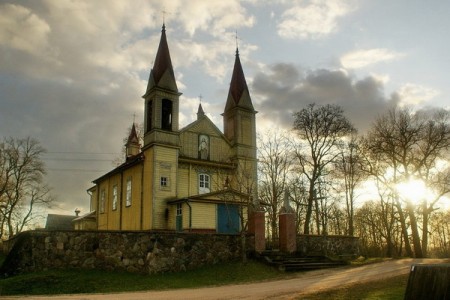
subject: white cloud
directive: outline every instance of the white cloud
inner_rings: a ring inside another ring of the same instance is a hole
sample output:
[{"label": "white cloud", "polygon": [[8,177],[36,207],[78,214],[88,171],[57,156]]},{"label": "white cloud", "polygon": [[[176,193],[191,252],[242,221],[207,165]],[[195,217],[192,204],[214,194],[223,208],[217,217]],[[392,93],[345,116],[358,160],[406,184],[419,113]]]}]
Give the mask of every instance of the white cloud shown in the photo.
[{"label": "white cloud", "polygon": [[294,2],[293,6],[285,11],[282,16],[283,20],[278,25],[278,33],[281,37],[288,38],[301,38],[303,39],[310,38],[314,39],[323,37],[337,30],[338,24],[338,19],[352,12],[356,8],[350,4],[349,1],[341,0],[310,0],[306,5],[299,1]]},{"label": "white cloud", "polygon": [[47,22],[35,14],[27,8],[19,5],[9,4],[0,5],[0,44],[6,47],[27,52],[29,54],[41,57],[45,57],[51,49],[49,44],[48,37],[51,30]]},{"label": "white cloud", "polygon": [[438,90],[424,86],[411,83],[406,83],[399,89],[398,94],[400,97],[400,101],[399,106],[415,106],[424,104],[440,94]]},{"label": "white cloud", "polygon": [[166,8],[169,13],[168,18],[182,23],[184,30],[192,36],[199,30],[204,31],[213,36],[219,36],[230,29],[236,30],[235,29],[243,27],[252,27],[256,19],[252,15],[248,15],[245,8],[242,6],[240,1],[234,0],[229,0],[225,1],[221,0],[212,0],[208,1],[200,0],[190,0],[187,6],[185,1],[179,0],[177,1],[171,1],[166,3]]},{"label": "white cloud", "polygon": [[340,61],[345,68],[352,69],[362,68],[367,66],[386,61],[394,60],[399,58],[403,56],[403,54],[396,52],[383,48],[374,48],[376,49],[363,50],[359,50],[348,53],[341,57]]}]

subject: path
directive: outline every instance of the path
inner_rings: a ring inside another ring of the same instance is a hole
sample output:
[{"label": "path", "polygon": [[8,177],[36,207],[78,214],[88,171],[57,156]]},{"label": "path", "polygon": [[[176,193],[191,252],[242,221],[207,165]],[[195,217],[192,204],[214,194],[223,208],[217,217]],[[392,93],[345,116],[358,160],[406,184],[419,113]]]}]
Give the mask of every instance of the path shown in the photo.
[{"label": "path", "polygon": [[290,279],[236,285],[191,289],[182,289],[163,291],[156,291],[110,294],[90,294],[47,296],[15,297],[1,298],[4,299],[40,299],[85,300],[90,299],[95,300],[118,299],[122,300],[126,299],[135,300],[153,299],[164,300],[178,299],[189,300],[200,299],[211,300],[234,299],[294,299],[300,295],[343,286],[355,283],[367,282],[409,273],[411,264],[427,263],[426,264],[445,262],[447,260],[432,259],[402,259],[400,260],[391,260],[380,263],[372,264],[354,268],[343,267],[334,269],[320,270],[298,273],[297,277]]}]

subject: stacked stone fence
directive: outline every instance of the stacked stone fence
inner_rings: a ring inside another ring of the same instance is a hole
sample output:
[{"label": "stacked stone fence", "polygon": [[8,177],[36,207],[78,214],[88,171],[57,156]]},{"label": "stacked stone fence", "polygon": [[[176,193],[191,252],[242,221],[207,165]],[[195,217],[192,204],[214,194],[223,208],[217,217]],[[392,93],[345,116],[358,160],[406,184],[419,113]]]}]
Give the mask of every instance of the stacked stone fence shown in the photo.
[{"label": "stacked stone fence", "polygon": [[351,236],[327,235],[297,235],[297,251],[305,255],[325,255],[331,257],[347,259],[351,259],[359,256],[359,238]]},{"label": "stacked stone fence", "polygon": [[[1,274],[10,275],[27,271],[33,271],[60,268],[70,268],[114,270],[122,270],[130,272],[150,274],[155,273],[174,272],[197,268],[204,265],[237,260],[241,258],[241,240],[239,235],[181,233],[148,231],[142,232],[96,231],[43,231],[24,231],[7,244],[10,249],[9,253],[0,269]],[[247,236],[248,248],[253,246],[252,236]]]}]

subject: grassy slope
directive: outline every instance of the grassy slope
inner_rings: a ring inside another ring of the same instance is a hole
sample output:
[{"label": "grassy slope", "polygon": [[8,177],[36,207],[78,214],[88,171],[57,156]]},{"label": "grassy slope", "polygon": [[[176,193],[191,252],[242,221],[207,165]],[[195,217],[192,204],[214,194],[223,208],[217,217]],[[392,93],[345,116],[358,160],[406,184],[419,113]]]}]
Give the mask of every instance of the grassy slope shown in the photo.
[{"label": "grassy slope", "polygon": [[[142,275],[123,272],[109,272],[97,270],[54,270],[24,274],[0,280],[0,295],[32,295],[55,294],[100,293],[185,288],[232,284],[247,282],[270,280],[296,277],[295,273],[284,273],[260,263],[251,261],[247,264],[235,263],[204,267],[199,269],[180,273],[172,273],[156,275]],[[310,299],[314,300],[323,299],[403,299],[408,276],[404,275],[389,279],[372,282],[368,284],[354,285],[311,295],[299,296],[299,299]]]},{"label": "grassy slope", "polygon": [[284,278],[289,276],[268,266],[255,262],[250,262],[247,264],[235,263],[205,267],[195,270],[179,273],[170,273],[159,275],[142,275],[123,272],[109,272],[97,270],[54,270],[24,274],[0,280],[0,287],[1,295],[31,295],[54,294],[83,293],[101,293],[148,290],[158,290],[182,288],[190,288],[246,282],[267,280],[277,278]]}]

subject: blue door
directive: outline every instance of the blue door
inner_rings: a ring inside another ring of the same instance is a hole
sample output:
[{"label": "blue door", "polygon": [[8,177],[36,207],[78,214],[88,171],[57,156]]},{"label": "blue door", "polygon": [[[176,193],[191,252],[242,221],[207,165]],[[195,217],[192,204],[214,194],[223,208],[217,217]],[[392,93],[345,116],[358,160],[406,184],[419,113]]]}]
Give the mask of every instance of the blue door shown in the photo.
[{"label": "blue door", "polygon": [[217,229],[218,233],[233,234],[239,234],[240,224],[239,209],[238,205],[222,204],[218,204],[218,225]]}]

